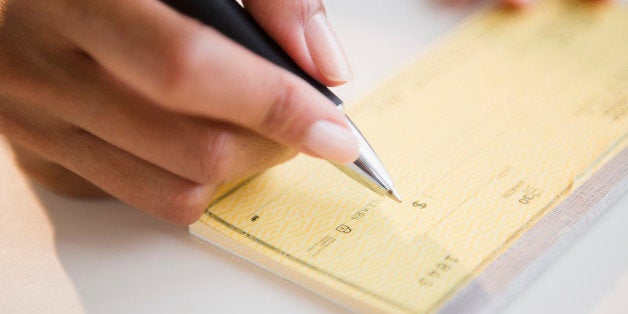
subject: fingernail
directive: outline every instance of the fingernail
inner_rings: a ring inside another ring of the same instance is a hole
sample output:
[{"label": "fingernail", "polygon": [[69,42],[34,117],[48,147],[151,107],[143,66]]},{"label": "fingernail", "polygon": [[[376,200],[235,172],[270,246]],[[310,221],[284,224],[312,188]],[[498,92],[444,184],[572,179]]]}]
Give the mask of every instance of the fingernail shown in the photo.
[{"label": "fingernail", "polygon": [[359,144],[358,140],[351,130],[342,126],[326,120],[319,120],[313,124],[307,132],[303,142],[303,146],[308,149],[317,154],[322,158],[340,163],[349,163],[355,161],[359,155]]},{"label": "fingernail", "polygon": [[348,60],[344,51],[340,44],[339,40],[326,17],[324,13],[319,13],[310,18],[306,26],[304,32],[307,45],[313,60],[319,70],[326,78],[335,82],[345,82],[350,81],[353,77],[353,73],[349,64]]}]

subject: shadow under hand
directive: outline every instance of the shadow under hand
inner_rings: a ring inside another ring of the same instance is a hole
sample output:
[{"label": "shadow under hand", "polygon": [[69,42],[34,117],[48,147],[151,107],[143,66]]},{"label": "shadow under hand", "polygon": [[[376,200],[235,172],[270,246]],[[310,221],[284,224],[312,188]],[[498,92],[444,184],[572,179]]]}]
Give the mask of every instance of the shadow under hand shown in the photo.
[{"label": "shadow under hand", "polygon": [[83,308],[89,313],[168,313],[172,312],[203,313],[210,311],[249,312],[261,308],[269,309],[290,308],[296,309],[305,307],[312,312],[339,312],[337,307],[277,277],[239,259],[190,235],[186,227],[176,226],[157,220],[116,200],[77,200],[64,198],[51,193],[35,183],[30,183],[31,188],[48,215],[55,232],[55,246],[59,261],[78,292]]}]

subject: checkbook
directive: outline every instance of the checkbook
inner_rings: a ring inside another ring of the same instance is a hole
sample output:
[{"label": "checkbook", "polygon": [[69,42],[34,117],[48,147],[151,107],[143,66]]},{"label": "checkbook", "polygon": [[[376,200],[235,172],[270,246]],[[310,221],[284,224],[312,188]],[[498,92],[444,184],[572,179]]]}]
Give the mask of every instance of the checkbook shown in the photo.
[{"label": "checkbook", "polygon": [[301,156],[246,180],[224,183],[200,220],[190,226],[191,233],[348,309],[361,312],[409,313],[494,311],[503,305],[604,211],[605,207],[628,188],[628,7],[620,4],[598,4],[579,1],[547,0],[525,13],[492,8],[472,17],[427,53],[347,109],[388,168],[404,201],[401,205],[370,192],[322,160]]}]

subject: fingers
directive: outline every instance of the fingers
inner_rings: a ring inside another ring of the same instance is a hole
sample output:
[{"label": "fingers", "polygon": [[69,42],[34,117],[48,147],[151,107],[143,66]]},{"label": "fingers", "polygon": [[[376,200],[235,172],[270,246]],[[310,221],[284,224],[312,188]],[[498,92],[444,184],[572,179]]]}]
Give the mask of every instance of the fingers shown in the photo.
[{"label": "fingers", "polygon": [[336,110],[330,101],[302,80],[247,51],[214,31],[178,14],[156,0],[140,0],[127,2],[122,6],[114,5],[105,0],[91,2],[91,6],[82,1],[71,2],[76,5],[70,11],[72,21],[76,26],[67,34],[109,71],[153,101],[167,109],[239,125],[285,145],[337,162],[346,163],[355,160],[358,154],[358,143],[348,126],[343,114]]},{"label": "fingers", "polygon": [[353,79],[353,74],[344,51],[326,16],[325,10],[321,0],[280,0],[276,1],[254,0],[243,0],[244,5],[257,21],[284,49],[308,74],[327,85],[338,85]]},{"label": "fingers", "polygon": [[118,147],[173,173],[197,183],[220,182],[253,174],[285,161],[294,155],[293,151],[277,143],[250,132],[223,123],[177,115],[136,101],[132,98],[114,98],[110,96],[103,99],[91,99],[101,107],[92,112],[79,111],[73,114],[75,124],[109,143]]},{"label": "fingers", "polygon": [[78,111],[71,115],[75,124],[104,140],[162,168],[197,183],[220,182],[253,174],[285,161],[294,155],[293,151],[277,143],[237,127],[218,122],[178,115],[155,107],[149,104],[144,104],[137,98],[111,92],[104,97],[102,93],[91,99],[92,107],[99,107],[92,112]]},{"label": "fingers", "polygon": [[[15,96],[21,99],[28,99],[39,111],[49,114],[87,131],[101,139],[121,149],[177,175],[197,183],[220,182],[253,174],[285,161],[295,155],[293,151],[277,143],[253,133],[224,123],[175,114],[155,106],[150,101],[125,87],[93,64],[83,64],[72,62],[73,68],[47,75],[38,75],[29,80],[23,94]],[[45,90],[38,86],[46,86]]]},{"label": "fingers", "polygon": [[167,172],[111,145],[86,132],[59,121],[50,119],[35,111],[27,112],[16,110],[15,106],[0,102],[0,131],[10,136],[14,141],[22,143],[24,147],[59,164],[98,186],[115,197],[156,217],[178,224],[190,224],[201,216],[215,190],[217,183],[200,185]]},{"label": "fingers", "polygon": [[27,176],[55,193],[76,198],[103,198],[109,195],[91,183],[72,172],[59,165],[48,160],[26,149],[19,143],[9,141],[16,163]]}]

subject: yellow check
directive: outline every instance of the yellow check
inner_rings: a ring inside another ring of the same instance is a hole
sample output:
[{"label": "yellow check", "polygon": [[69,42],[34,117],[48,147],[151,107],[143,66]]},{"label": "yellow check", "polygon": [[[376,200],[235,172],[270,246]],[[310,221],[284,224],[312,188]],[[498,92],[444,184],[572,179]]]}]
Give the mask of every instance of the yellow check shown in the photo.
[{"label": "yellow check", "polygon": [[435,310],[478,274],[531,227],[608,161],[628,146],[628,8],[617,5],[588,5],[582,2],[553,0],[525,13],[514,13],[493,9],[472,19],[432,51],[372,93],[350,107],[348,112],[388,167],[405,202],[399,205],[362,187],[325,162],[302,156],[243,182],[225,185],[202,218],[191,227],[191,231],[299,284],[356,309],[401,312],[427,312]]}]

